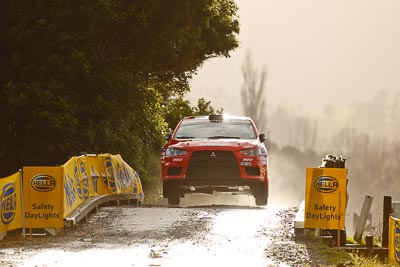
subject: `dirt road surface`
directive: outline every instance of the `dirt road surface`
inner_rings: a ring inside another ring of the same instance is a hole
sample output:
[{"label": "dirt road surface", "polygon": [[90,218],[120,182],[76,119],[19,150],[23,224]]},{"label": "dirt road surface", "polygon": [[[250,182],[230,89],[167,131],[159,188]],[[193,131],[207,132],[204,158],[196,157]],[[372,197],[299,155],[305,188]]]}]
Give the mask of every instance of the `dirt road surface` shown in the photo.
[{"label": "dirt road surface", "polygon": [[46,236],[37,236],[25,239],[18,235],[8,235],[0,244],[0,266],[140,266],[305,266],[318,266],[323,264],[312,259],[306,246],[302,243],[293,241],[293,227],[292,220],[297,208],[281,208],[278,203],[270,204],[266,207],[258,207],[254,205],[254,197],[229,196],[223,200],[207,196],[202,199],[196,196],[186,196],[179,207],[170,207],[166,205],[150,206],[113,206],[101,207],[98,212],[90,215],[87,222],[79,224],[77,228],[65,230],[56,237]]}]

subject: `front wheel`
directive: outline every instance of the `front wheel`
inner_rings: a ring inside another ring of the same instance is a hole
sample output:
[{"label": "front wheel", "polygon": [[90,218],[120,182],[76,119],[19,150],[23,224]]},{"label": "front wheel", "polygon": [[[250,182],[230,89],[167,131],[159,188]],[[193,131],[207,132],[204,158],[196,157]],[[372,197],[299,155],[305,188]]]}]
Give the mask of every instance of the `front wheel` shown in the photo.
[{"label": "front wheel", "polygon": [[268,201],[268,192],[264,184],[257,184],[259,185],[254,185],[252,188],[252,192],[257,206],[263,206],[267,205]]},{"label": "front wheel", "polygon": [[255,196],[255,201],[257,206],[263,206],[267,205],[268,201],[268,196]]},{"label": "front wheel", "polygon": [[169,195],[168,198],[168,204],[171,205],[179,205],[180,203],[180,195],[176,193],[173,193]]},{"label": "front wheel", "polygon": [[179,205],[180,203],[180,194],[177,186],[173,185],[169,184],[171,185],[164,185],[164,197],[167,197],[168,199],[168,204],[171,205]]}]

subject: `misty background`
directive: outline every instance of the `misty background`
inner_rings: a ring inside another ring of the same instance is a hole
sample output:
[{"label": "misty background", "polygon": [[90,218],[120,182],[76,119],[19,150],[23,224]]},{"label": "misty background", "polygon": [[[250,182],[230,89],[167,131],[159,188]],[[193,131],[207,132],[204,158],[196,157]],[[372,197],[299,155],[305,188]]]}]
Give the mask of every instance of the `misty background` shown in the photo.
[{"label": "misty background", "polygon": [[399,174],[400,170],[400,126],[400,48],[400,17],[396,14],[400,7],[400,1],[359,0],[315,1],[308,0],[298,1],[236,0],[239,7],[241,30],[239,35],[240,47],[231,54],[231,58],[219,58],[206,61],[191,83],[191,91],[186,97],[191,103],[202,97],[208,98],[216,108],[222,107],[225,114],[250,115],[249,106],[243,101],[244,91],[248,91],[245,71],[250,69],[254,76],[256,90],[262,90],[261,97],[252,100],[257,106],[257,123],[261,132],[267,133],[270,156],[269,176],[271,202],[278,201],[297,206],[304,197],[306,167],[317,167],[326,154],[342,155],[347,159],[349,200],[346,217],[346,229],[352,234],[354,213],[360,213],[365,195],[374,196],[372,215],[367,232],[375,231],[382,222],[383,196],[389,195],[395,200],[400,200]]}]

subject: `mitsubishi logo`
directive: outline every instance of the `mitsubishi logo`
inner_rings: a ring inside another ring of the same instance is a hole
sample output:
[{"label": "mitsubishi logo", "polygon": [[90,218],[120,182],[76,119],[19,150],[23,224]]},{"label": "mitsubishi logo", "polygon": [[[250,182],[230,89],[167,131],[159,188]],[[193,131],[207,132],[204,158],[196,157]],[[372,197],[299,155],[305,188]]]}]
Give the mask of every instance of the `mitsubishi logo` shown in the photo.
[{"label": "mitsubishi logo", "polygon": [[215,152],[212,152],[210,156],[211,157],[216,157],[216,156]]}]

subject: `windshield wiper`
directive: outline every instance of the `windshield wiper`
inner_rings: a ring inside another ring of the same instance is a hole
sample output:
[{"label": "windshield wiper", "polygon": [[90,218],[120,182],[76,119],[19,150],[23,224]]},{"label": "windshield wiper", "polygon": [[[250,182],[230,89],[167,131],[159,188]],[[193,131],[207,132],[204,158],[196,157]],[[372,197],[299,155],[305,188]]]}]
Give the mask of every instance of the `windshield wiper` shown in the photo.
[{"label": "windshield wiper", "polygon": [[190,136],[177,136],[176,139],[192,139],[196,137]]},{"label": "windshield wiper", "polygon": [[206,138],[210,139],[241,139],[240,137],[226,136],[213,136],[209,137]]}]

